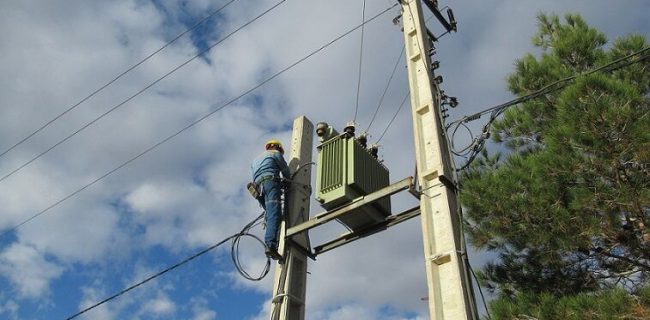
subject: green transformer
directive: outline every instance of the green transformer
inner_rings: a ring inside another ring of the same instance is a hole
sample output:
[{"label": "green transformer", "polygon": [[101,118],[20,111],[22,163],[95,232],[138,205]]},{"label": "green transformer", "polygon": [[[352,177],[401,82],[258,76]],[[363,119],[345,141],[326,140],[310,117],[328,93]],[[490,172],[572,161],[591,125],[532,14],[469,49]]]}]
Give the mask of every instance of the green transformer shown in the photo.
[{"label": "green transformer", "polygon": [[[371,193],[389,185],[389,170],[351,135],[345,133],[330,138],[317,147],[318,153],[316,183],[317,189],[316,198],[326,210],[332,210],[345,205],[360,197]],[[390,201],[389,196],[367,205],[356,209],[339,218],[340,222],[353,230],[381,221],[391,214]]]}]

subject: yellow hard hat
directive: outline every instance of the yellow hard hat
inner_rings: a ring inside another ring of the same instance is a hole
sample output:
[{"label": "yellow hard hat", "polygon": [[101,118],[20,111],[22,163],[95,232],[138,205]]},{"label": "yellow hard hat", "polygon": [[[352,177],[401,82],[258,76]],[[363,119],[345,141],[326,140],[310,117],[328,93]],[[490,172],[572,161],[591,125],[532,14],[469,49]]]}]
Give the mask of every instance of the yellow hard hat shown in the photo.
[{"label": "yellow hard hat", "polygon": [[273,146],[277,147],[280,152],[284,153],[283,147],[280,141],[279,141],[275,139],[270,139],[272,140],[267,141],[265,145],[265,149],[267,150],[271,148]]}]

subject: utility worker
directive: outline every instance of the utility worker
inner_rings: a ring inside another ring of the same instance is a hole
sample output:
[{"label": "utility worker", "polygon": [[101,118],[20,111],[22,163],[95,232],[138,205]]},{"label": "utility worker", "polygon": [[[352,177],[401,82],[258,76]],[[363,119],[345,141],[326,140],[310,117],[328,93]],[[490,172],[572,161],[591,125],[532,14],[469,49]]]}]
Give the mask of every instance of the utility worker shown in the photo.
[{"label": "utility worker", "polygon": [[265,252],[267,256],[275,260],[281,259],[281,255],[277,252],[278,240],[278,231],[282,215],[281,204],[282,181],[280,178],[280,172],[285,179],[290,179],[290,174],[288,166],[283,156],[284,150],[281,143],[277,140],[269,140],[265,146],[265,151],[255,159],[251,167],[252,171],[253,180],[257,188],[259,195],[257,199],[265,211],[266,225],[266,230],[264,239],[266,246]]}]

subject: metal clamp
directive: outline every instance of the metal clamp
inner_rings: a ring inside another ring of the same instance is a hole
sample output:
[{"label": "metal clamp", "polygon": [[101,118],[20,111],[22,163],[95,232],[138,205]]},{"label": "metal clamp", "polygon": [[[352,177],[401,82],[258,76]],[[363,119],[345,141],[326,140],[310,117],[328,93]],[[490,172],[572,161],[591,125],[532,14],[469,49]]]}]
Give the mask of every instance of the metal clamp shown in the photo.
[{"label": "metal clamp", "polygon": [[294,295],[292,295],[288,293],[283,293],[275,296],[271,301],[273,304],[280,303],[282,298],[286,297],[303,305],[304,305],[304,301]]},{"label": "metal clamp", "polygon": [[429,259],[437,265],[441,265],[447,263],[451,261],[451,255],[450,253],[447,253],[443,254],[438,254],[430,258]]}]

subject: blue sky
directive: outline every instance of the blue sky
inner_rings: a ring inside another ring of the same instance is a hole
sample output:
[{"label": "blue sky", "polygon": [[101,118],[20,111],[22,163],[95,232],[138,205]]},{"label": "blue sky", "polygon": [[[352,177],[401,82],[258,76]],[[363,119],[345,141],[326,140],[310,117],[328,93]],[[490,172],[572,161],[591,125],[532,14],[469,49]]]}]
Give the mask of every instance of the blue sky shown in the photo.
[{"label": "blue sky", "polygon": [[[259,153],[265,140],[276,137],[288,144],[292,119],[304,114],[314,122],[325,121],[340,129],[354,116],[360,33],[355,32],[97,183],[0,238],[0,319],[62,319],[232,234],[261,212],[255,201],[245,193],[250,161]],[[19,171],[0,182],[0,231],[8,230],[113,169],[360,23],[362,0],[287,0],[274,10]],[[226,1],[190,0],[46,1],[25,0],[0,2],[0,52],[0,150],[5,150],[155,50]],[[535,50],[529,41],[535,30],[537,12],[577,12],[611,39],[633,32],[650,35],[650,2],[635,0],[613,5],[608,1],[461,1],[439,3],[453,7],[458,23],[458,33],[445,36],[437,45],[444,91],[459,98],[460,106],[450,111],[452,120],[511,99],[504,82],[517,58]],[[427,319],[426,290],[419,218],[327,254],[308,266],[307,319]],[[235,272],[227,245],[87,313],[83,319],[267,319],[273,272],[260,282],[248,282]],[[278,2],[237,0],[202,27],[173,44],[0,158],[0,175],[6,175]],[[361,128],[367,127],[402,46],[402,33],[391,21],[400,12],[395,8],[366,27],[358,119]],[[410,119],[405,107],[384,137],[380,151],[394,182],[412,174],[414,161]],[[403,67],[399,68],[371,130],[370,143],[379,137],[403,98],[407,83]],[[242,242],[242,259],[253,274],[264,264],[263,249],[250,239]],[[333,224],[312,232],[312,244],[321,243],[345,231]],[[366,18],[394,4],[393,0],[368,1]],[[395,211],[412,206],[414,201],[404,196],[393,201]],[[493,257],[477,252],[470,257],[476,267]],[[311,214],[323,211],[313,202]],[[431,28],[439,34],[440,28],[432,19]]]}]

